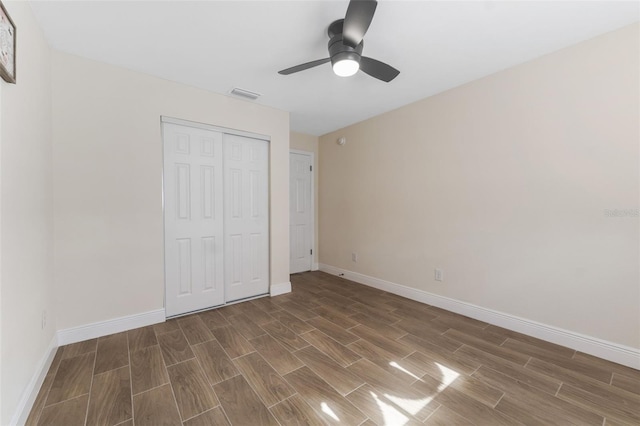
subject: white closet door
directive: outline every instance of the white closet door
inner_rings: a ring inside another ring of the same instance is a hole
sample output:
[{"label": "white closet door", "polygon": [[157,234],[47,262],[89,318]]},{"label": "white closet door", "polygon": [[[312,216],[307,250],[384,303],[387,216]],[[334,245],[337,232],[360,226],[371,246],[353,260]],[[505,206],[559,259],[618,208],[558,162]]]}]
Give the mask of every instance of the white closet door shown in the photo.
[{"label": "white closet door", "polygon": [[223,280],[223,162],[222,133],[172,124],[163,123],[164,154],[165,257],[166,316],[172,316],[223,304],[225,300]]},{"label": "white closet door", "polygon": [[225,249],[225,289],[227,302],[269,293],[269,275],[268,264],[269,260],[268,187],[268,142],[261,140],[225,134],[223,139],[224,143],[224,187]]},{"label": "white closet door", "polygon": [[295,273],[312,270],[312,239],[313,227],[311,205],[311,176],[312,172],[311,168],[312,164],[310,155],[294,153],[290,153],[290,273]]}]

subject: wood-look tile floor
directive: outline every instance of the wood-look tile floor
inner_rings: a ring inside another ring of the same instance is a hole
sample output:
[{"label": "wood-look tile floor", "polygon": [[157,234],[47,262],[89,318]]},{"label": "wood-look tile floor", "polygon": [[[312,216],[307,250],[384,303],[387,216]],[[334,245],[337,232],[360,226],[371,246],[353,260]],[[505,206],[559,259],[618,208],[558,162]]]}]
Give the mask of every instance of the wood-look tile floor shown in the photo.
[{"label": "wood-look tile floor", "polygon": [[293,293],[260,299],[167,321],[159,324],[59,348],[30,415],[27,425],[274,425],[321,424],[370,425],[438,424],[447,425],[582,424],[605,425],[640,424],[640,371],[635,370],[562,347],[319,272],[291,275]]}]

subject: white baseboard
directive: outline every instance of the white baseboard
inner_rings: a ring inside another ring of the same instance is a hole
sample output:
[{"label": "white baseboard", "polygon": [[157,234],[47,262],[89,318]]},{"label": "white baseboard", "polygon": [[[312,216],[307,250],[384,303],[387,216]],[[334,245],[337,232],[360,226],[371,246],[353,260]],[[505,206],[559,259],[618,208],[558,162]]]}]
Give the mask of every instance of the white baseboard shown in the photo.
[{"label": "white baseboard", "polygon": [[285,282],[283,283],[282,283],[271,285],[270,290],[270,296],[272,297],[288,293],[292,292],[291,291],[291,283],[289,282]]},{"label": "white baseboard", "polygon": [[164,322],[166,318],[164,308],[152,311],[89,324],[82,326],[60,330],[57,332],[58,342],[60,346],[121,332],[158,323]]},{"label": "white baseboard", "polygon": [[60,330],[55,333],[42,359],[38,365],[32,378],[23,393],[10,424],[15,425],[23,425],[26,421],[54,358],[57,348],[61,346],[128,330],[158,323],[165,321],[165,309],[160,309],[154,311],[128,316],[68,329]]},{"label": "white baseboard", "polygon": [[312,263],[312,269],[310,270],[314,271],[318,271],[319,269],[319,264],[317,262],[313,262],[315,263]]},{"label": "white baseboard", "polygon": [[640,369],[640,350],[545,324],[446,297],[343,269],[320,263],[320,270],[333,275],[341,275],[345,278],[359,283],[408,298],[498,326],[570,348],[636,369]]},{"label": "white baseboard", "polygon": [[54,334],[48,347],[44,355],[38,365],[33,376],[24,391],[17,406],[10,424],[13,425],[24,425],[26,422],[38,394],[54,358],[58,347],[57,336],[58,335]]}]

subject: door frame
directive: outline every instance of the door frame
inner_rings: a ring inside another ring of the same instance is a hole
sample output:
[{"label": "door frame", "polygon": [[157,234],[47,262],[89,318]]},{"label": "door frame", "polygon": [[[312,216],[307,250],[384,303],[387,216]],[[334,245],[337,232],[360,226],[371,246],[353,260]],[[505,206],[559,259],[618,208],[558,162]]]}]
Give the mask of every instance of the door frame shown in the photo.
[{"label": "door frame", "polygon": [[[163,297],[163,307],[165,319],[169,318],[166,314],[166,300],[167,296],[166,275],[166,258],[165,233],[166,229],[165,216],[165,185],[164,176],[165,172],[164,139],[164,124],[166,123],[206,130],[256,139],[266,141],[269,145],[268,149],[267,168],[268,166],[267,179],[270,183],[270,174],[271,164],[270,160],[271,144],[271,136],[262,134],[245,131],[193,121],[160,115],[160,132],[161,168],[160,177],[161,185],[160,189],[161,193],[162,223],[162,239],[163,243],[162,250],[163,261],[162,266],[162,271],[164,288]],[[268,230],[269,228],[268,243],[269,251],[268,256],[269,262],[268,269],[269,288],[271,288],[271,265],[270,261],[271,257],[271,198],[270,194],[271,188],[269,182],[268,191]],[[223,305],[218,305],[187,313],[170,316],[173,318],[189,315],[193,313],[204,311],[214,308],[220,307],[268,296],[269,294],[264,295],[259,295],[236,301],[230,302],[225,301]]]},{"label": "door frame", "polygon": [[[315,175],[317,172],[317,166],[315,162],[315,153],[311,151],[300,150],[296,149],[290,149],[288,153],[309,156],[310,158],[312,167],[314,168],[311,173],[310,192],[311,228],[310,240],[312,249],[314,251],[311,258],[311,271],[318,270],[318,263],[314,260],[317,258],[318,250],[316,249],[315,238],[316,229],[315,198]],[[291,201],[290,196],[288,201]],[[291,183],[289,179],[289,185]]]}]

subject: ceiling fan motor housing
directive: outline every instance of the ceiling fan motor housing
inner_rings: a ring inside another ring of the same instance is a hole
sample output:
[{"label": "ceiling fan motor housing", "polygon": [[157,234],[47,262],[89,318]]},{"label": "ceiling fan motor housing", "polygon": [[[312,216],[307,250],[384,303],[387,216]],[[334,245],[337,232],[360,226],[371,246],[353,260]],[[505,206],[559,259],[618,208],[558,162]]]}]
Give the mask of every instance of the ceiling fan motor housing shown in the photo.
[{"label": "ceiling fan motor housing", "polygon": [[360,60],[363,48],[363,44],[362,42],[355,48],[350,47],[343,44],[342,39],[342,35],[335,35],[329,42],[329,52],[331,60],[332,65],[340,61],[349,59],[354,60],[360,63]]},{"label": "ceiling fan motor housing", "polygon": [[330,38],[328,45],[328,48],[332,65],[342,60],[353,60],[360,63],[360,60],[363,48],[363,42],[361,42],[354,48],[344,44],[343,41],[342,31],[343,25],[343,19],[332,22],[328,29],[328,34]]}]

